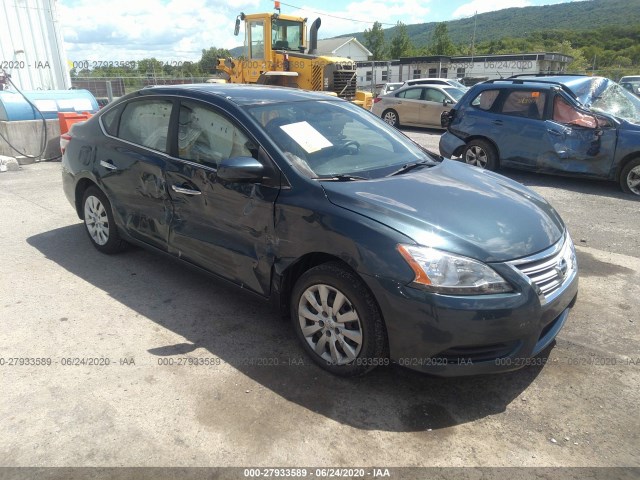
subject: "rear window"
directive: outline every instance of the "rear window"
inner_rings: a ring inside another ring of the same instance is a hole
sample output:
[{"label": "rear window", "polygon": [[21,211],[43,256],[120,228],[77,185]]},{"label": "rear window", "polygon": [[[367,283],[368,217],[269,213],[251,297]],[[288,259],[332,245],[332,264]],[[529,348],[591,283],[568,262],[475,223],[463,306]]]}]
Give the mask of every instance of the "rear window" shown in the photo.
[{"label": "rear window", "polygon": [[172,102],[168,100],[152,99],[154,100],[138,100],[130,102],[127,104],[121,117],[118,135],[121,139],[156,150],[164,152],[168,152],[167,145],[169,123],[172,107]]},{"label": "rear window", "polygon": [[117,106],[101,116],[101,121],[104,128],[108,134],[112,136],[116,136],[117,134],[118,121],[120,116],[121,108]]},{"label": "rear window", "polygon": [[543,114],[546,97],[546,93],[541,91],[515,90],[509,92],[502,106],[502,113],[504,114],[529,118],[534,119],[541,119]]},{"label": "rear window", "polygon": [[397,93],[397,97],[409,99],[420,99],[422,94],[422,89],[420,88],[413,88],[415,89],[410,89]]},{"label": "rear window", "polygon": [[477,95],[472,101],[471,104],[475,107],[482,110],[489,110],[493,107],[494,103],[500,92],[499,90],[486,90]]}]

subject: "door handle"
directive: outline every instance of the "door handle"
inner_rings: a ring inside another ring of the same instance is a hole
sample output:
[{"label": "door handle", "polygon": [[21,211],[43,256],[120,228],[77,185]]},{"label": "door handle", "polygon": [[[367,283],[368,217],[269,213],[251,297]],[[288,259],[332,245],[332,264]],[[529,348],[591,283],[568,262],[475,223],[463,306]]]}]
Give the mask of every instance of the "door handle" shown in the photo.
[{"label": "door handle", "polygon": [[500,120],[495,120],[492,122],[494,125],[501,126],[503,125],[503,122]]},{"label": "door handle", "polygon": [[194,190],[182,187],[174,184],[173,186],[172,184],[172,188],[175,192],[187,195],[191,195],[193,196],[197,195],[201,195],[202,192],[198,190]]},{"label": "door handle", "polygon": [[118,168],[109,160],[110,161],[101,160],[100,163],[101,166],[109,170],[117,170]]},{"label": "door handle", "polygon": [[564,136],[565,134],[565,132],[563,132],[551,129],[546,130],[552,135],[557,136]]}]

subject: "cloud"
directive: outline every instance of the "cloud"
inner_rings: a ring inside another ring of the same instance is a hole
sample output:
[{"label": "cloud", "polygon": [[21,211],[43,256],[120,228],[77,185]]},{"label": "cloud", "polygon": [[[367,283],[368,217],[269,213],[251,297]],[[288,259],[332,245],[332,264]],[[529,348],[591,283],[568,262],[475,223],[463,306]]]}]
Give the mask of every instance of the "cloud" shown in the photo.
[{"label": "cloud", "polygon": [[[68,59],[76,61],[86,60],[125,61],[153,57],[164,60],[196,61],[200,59],[202,49],[213,47],[229,49],[243,44],[242,29],[239,37],[232,36],[235,19],[240,12],[253,13],[272,11],[272,6],[261,0],[237,0],[230,2],[223,0],[58,0],[58,17],[60,21]],[[300,0],[297,4],[303,8],[296,9],[283,5],[282,13],[309,18],[309,24],[319,16],[323,20],[318,37],[327,38],[347,33],[360,32],[372,27],[371,21],[376,19],[385,23],[384,28],[392,26],[399,20],[407,24],[430,22],[430,0],[358,0],[352,3],[342,3],[341,10],[306,5]],[[354,21],[363,19],[366,23]]]},{"label": "cloud", "polygon": [[58,14],[69,60],[100,60],[105,61],[134,60],[153,56],[160,59],[200,60],[201,50],[214,46],[220,48],[232,48],[243,41],[232,35],[235,18],[241,10],[254,11],[258,8],[259,0],[241,0],[230,7],[229,2],[218,0],[113,0],[106,1],[84,0],[58,0]]},{"label": "cloud", "polygon": [[476,13],[483,13],[500,10],[502,9],[516,7],[524,7],[533,5],[532,1],[526,0],[474,0],[470,2],[460,6],[451,15],[452,18],[460,18],[473,16]]}]

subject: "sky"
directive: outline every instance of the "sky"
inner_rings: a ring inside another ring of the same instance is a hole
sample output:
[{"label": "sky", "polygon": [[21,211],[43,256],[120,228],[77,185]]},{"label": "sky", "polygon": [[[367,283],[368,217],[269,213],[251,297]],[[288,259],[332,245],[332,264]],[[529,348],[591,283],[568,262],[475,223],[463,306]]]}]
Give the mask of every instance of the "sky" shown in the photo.
[{"label": "sky", "polygon": [[[198,61],[203,50],[211,47],[232,48],[243,44],[243,28],[239,37],[233,36],[234,20],[240,12],[249,13],[273,12],[274,2],[269,0],[112,0],[57,0],[58,17],[61,25],[67,56],[70,61],[127,61],[153,57],[165,61]],[[448,21],[473,16],[475,12],[482,13],[512,7],[536,6],[563,3],[570,0],[312,0],[281,0],[281,12],[309,18],[308,26],[317,17],[322,18],[319,39],[370,29],[374,21],[382,22],[384,28],[391,27],[398,21],[408,24]]]}]

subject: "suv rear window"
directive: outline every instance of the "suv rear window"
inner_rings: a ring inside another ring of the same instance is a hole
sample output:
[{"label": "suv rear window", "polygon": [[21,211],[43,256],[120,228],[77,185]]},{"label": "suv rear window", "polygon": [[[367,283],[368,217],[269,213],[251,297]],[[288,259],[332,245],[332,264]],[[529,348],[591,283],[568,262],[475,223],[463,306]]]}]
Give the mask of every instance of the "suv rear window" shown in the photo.
[{"label": "suv rear window", "polygon": [[490,110],[499,94],[501,90],[486,90],[477,95],[472,101],[471,104],[475,107],[482,110]]},{"label": "suv rear window", "polygon": [[546,92],[534,91],[515,90],[508,93],[502,106],[502,113],[504,114],[536,119],[541,119],[543,114],[546,97]]}]

